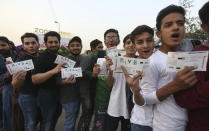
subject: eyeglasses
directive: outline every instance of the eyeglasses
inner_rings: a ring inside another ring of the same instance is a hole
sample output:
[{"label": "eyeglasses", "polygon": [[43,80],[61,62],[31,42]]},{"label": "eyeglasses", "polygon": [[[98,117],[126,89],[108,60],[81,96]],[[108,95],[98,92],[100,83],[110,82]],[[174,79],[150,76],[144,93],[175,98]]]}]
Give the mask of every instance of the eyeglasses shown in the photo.
[{"label": "eyeglasses", "polygon": [[105,39],[108,40],[112,40],[110,39],[114,40],[118,40],[118,36],[106,36]]}]

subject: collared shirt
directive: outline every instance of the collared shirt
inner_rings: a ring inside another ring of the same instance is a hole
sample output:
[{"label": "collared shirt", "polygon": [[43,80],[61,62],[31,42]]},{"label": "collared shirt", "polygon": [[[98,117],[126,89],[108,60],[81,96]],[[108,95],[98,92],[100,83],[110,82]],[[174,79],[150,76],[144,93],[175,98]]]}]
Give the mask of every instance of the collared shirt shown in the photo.
[{"label": "collared shirt", "polygon": [[143,96],[145,100],[146,105],[151,105],[156,104],[154,105],[153,114],[153,130],[156,131],[184,131],[186,127],[187,121],[187,111],[176,104],[176,103],[172,94],[164,100],[160,102],[157,97],[156,92],[159,89],[166,85],[170,82],[175,78],[176,74],[175,72],[166,72],[166,69],[167,55],[162,52],[158,50],[158,51],[153,54],[149,59],[150,59],[150,64],[144,75],[140,85],[143,91],[148,89],[148,92],[143,94]]}]

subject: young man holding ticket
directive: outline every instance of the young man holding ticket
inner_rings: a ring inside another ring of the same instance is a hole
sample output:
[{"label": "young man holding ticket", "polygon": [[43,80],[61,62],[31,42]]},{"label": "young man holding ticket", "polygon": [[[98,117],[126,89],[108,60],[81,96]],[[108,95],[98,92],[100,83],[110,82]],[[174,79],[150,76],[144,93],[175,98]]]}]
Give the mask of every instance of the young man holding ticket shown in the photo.
[{"label": "young man holding ticket", "polygon": [[[25,131],[27,131],[36,130],[37,118],[37,108],[38,110],[37,103],[37,90],[38,90],[32,82],[31,77],[31,70],[27,71],[21,70],[14,74],[13,73],[12,82],[13,88],[15,88],[19,90],[18,102],[22,111],[24,118],[24,127]],[[21,38],[22,43],[22,47],[25,52],[25,54],[17,59],[16,62],[19,62],[27,60],[32,60],[34,63],[38,56],[39,42],[37,35],[36,35],[32,33],[25,33]]]},{"label": "young man holding ticket", "polygon": [[[199,71],[195,72],[196,77],[197,75],[198,82],[195,86],[186,90],[179,92],[175,94],[175,98],[178,105],[180,105],[180,106],[188,109],[188,119],[189,121],[187,127],[187,131],[208,131],[209,129],[209,81],[209,60],[205,60],[207,63],[206,71]],[[209,34],[209,2],[208,2],[203,5],[203,6],[199,11],[199,16],[202,23],[201,26],[203,30]],[[209,40],[207,40],[207,42],[202,45],[200,45],[193,50],[195,51],[209,51]]]},{"label": "young man holding ticket", "polygon": [[[79,94],[80,78],[74,78],[77,77],[72,75],[67,78],[63,80],[62,80],[61,84],[60,93],[60,101],[64,110],[65,110],[65,120],[64,124],[63,131],[74,131],[76,119],[78,115],[78,113],[80,106]],[[82,42],[80,38],[76,36],[69,41],[68,48],[70,55],[69,54],[68,58],[76,62],[73,68],[80,67],[80,55],[82,48]]]},{"label": "young man holding ticket", "polygon": [[[173,131],[183,131],[186,129],[187,119],[187,114],[186,110],[180,107],[176,104],[174,99],[173,94],[179,91],[184,90],[193,86],[197,81],[197,80],[193,71],[194,67],[188,67],[178,72],[167,72],[166,69],[167,56],[168,52],[176,52],[176,48],[181,42],[184,36],[185,11],[182,7],[174,5],[170,5],[160,11],[157,17],[156,23],[157,29],[157,36],[161,39],[162,45],[158,51],[153,54],[150,58],[150,65],[144,73],[144,75],[140,83],[141,93],[138,93],[139,97],[138,98],[138,104],[142,106],[147,106],[146,112],[144,117],[150,119],[147,124],[152,125],[153,130],[160,131],[166,131],[164,130]],[[133,77],[137,79],[136,75]],[[137,85],[137,81],[136,83],[135,87]],[[133,84],[130,86],[134,86]]]},{"label": "young man holding ticket", "polygon": [[[104,59],[104,56],[106,56],[106,50],[102,51],[98,51],[95,53],[91,55],[91,60],[88,65],[85,71],[84,72],[85,77],[89,77],[91,79],[97,79],[95,82],[96,87],[95,96],[95,107],[94,111],[95,115],[93,131],[99,131],[104,129],[104,121],[106,114],[107,109],[111,90],[107,85],[106,82],[107,76],[100,76],[99,73],[101,73],[100,70],[101,67],[97,64],[97,60],[100,58]],[[108,29],[104,34],[104,42],[107,48],[107,50],[111,48],[111,47],[115,47],[120,43],[119,34],[117,30],[113,29]]]},{"label": "young man holding ticket", "polygon": [[40,53],[35,63],[34,64],[35,69],[32,72],[32,81],[36,86],[39,90],[38,91],[37,98],[38,106],[40,107],[42,120],[41,121],[40,126],[40,130],[49,131],[53,131],[55,127],[56,123],[56,122],[61,111],[61,110],[62,109],[58,110],[59,106],[59,100],[58,93],[60,86],[58,82],[57,81],[59,72],[60,73],[62,66],[66,63],[60,64],[58,64],[58,65],[54,63],[57,56],[60,45],[60,41],[61,37],[60,36],[57,32],[51,31],[45,34],[44,35],[44,41],[47,49],[44,52]]}]

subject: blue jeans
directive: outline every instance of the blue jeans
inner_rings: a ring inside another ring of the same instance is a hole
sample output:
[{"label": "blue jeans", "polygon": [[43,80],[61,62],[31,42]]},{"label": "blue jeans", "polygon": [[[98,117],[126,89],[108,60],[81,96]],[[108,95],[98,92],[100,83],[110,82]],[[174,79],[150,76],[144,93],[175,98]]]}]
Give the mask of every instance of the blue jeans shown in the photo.
[{"label": "blue jeans", "polygon": [[94,114],[95,116],[94,121],[94,125],[92,131],[103,131],[104,130],[105,120],[107,113],[106,114],[107,108],[102,107],[95,105]]},{"label": "blue jeans", "polygon": [[152,128],[148,126],[144,126],[136,124],[133,124],[132,122],[131,127],[131,131],[152,131]]},{"label": "blue jeans", "polygon": [[12,124],[12,102],[13,86],[12,88],[11,84],[7,85],[4,85],[3,87],[2,98],[3,118],[3,130],[6,131],[12,131],[12,127],[13,129]]},{"label": "blue jeans", "polygon": [[79,100],[75,100],[75,101],[67,103],[68,104],[62,104],[62,108],[63,107],[65,111],[65,116],[66,114],[65,119],[63,131],[74,131],[76,119],[78,115],[80,105]]},{"label": "blue jeans", "polygon": [[40,131],[54,131],[54,128],[56,124],[55,121],[56,117],[57,119],[56,111],[57,113],[58,100],[58,96],[56,92],[44,91],[42,90],[38,92],[37,101],[41,111],[41,115],[42,119],[40,125]]},{"label": "blue jeans", "polygon": [[25,131],[36,131],[37,129],[36,125],[37,119],[37,96],[35,95],[19,94],[18,101],[19,104],[24,117],[24,127]]}]

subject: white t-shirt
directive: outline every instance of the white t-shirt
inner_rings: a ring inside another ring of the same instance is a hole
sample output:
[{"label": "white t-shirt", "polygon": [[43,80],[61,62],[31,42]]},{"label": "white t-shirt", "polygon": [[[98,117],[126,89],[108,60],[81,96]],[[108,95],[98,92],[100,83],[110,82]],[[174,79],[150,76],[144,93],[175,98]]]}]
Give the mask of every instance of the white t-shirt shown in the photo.
[{"label": "white t-shirt", "polygon": [[126,98],[126,82],[125,77],[123,73],[113,73],[114,81],[114,82],[111,93],[107,112],[110,116],[117,117],[121,117],[122,115],[125,119],[129,119],[130,117],[128,111],[127,103]]},{"label": "white t-shirt", "polygon": [[187,121],[187,111],[176,104],[174,97],[171,95],[164,100],[160,102],[157,97],[156,95],[156,91],[164,86],[170,82],[175,78],[176,74],[175,72],[166,72],[166,67],[167,55],[162,52],[158,50],[158,51],[153,54],[149,59],[150,59],[150,64],[144,75],[142,80],[141,81],[140,86],[142,89],[142,91],[149,91],[148,93],[144,93],[143,96],[145,100],[145,104],[147,105],[151,105],[155,104],[153,111],[153,130],[156,131],[184,131],[186,127]]}]

